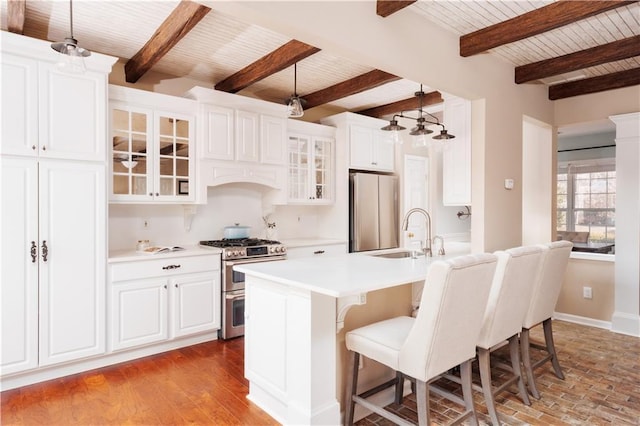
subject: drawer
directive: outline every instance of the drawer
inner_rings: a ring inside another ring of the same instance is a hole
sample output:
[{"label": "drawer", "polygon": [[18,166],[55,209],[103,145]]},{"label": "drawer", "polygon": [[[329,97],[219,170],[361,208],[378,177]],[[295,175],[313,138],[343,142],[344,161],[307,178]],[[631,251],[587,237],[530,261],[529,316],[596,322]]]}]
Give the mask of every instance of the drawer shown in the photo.
[{"label": "drawer", "polygon": [[110,281],[114,282],[137,279],[168,276],[167,277],[179,274],[186,274],[190,273],[220,270],[220,255],[207,255],[176,257],[174,256],[162,258],[145,259],[128,262],[124,262],[110,265]]},{"label": "drawer", "polygon": [[346,254],[347,252],[346,244],[334,244],[311,246],[287,248],[287,258],[290,259],[310,257],[317,256],[333,256],[337,255]]}]

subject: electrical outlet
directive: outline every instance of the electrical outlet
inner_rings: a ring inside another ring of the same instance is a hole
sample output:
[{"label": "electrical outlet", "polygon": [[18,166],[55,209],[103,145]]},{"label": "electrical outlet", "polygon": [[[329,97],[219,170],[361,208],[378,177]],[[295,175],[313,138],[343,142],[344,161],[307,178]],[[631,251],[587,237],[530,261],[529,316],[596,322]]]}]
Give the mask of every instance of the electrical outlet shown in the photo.
[{"label": "electrical outlet", "polygon": [[592,288],[590,287],[585,286],[584,288],[583,286],[583,298],[588,299],[592,299]]},{"label": "electrical outlet", "polygon": [[146,230],[150,228],[150,219],[148,218],[143,218],[141,222],[142,228],[142,229]]}]

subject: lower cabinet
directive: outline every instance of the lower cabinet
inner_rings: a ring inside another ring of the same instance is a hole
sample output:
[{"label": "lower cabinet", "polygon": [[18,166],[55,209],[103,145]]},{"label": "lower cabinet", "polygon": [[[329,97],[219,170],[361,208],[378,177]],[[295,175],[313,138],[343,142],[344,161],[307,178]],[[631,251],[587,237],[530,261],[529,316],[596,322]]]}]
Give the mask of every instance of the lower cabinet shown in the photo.
[{"label": "lower cabinet", "polygon": [[140,260],[110,264],[110,349],[114,351],[156,343],[193,334],[220,329],[220,255],[204,255],[200,256],[172,257],[161,259]]}]

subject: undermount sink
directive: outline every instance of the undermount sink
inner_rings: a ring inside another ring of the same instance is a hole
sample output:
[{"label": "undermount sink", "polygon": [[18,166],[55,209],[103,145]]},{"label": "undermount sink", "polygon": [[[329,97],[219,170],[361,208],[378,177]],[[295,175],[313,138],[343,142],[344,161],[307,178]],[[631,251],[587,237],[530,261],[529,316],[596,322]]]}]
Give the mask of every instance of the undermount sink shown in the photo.
[{"label": "undermount sink", "polygon": [[400,258],[407,258],[412,256],[412,252],[410,251],[397,251],[395,252],[384,253],[376,254],[372,254],[371,256],[387,258],[391,258],[395,259]]}]

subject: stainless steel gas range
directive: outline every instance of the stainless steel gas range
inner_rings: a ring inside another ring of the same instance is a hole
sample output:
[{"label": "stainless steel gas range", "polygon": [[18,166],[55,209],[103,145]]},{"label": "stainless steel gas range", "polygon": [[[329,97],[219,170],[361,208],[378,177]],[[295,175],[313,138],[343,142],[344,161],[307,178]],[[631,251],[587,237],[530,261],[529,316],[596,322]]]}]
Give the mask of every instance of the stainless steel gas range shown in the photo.
[{"label": "stainless steel gas range", "polygon": [[251,263],[286,260],[286,247],[277,241],[252,238],[244,238],[240,239],[228,239],[205,241],[200,241],[200,246],[222,248],[222,263],[221,267],[222,275],[221,281],[222,295],[222,324],[219,337],[223,339],[227,339],[244,335],[244,328],[245,318],[244,314],[245,282],[244,274],[233,270],[234,265]]}]

